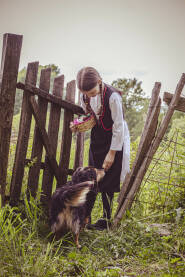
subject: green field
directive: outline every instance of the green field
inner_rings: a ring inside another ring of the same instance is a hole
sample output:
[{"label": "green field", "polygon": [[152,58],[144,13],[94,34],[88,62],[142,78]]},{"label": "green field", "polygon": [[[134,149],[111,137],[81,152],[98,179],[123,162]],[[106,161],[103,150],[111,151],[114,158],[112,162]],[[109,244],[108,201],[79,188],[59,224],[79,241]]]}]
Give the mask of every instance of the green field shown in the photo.
[{"label": "green field", "polygon": [[[55,241],[50,232],[48,225],[48,220],[43,209],[40,205],[39,199],[40,197],[40,191],[36,199],[32,199],[28,202],[25,195],[28,168],[26,169],[23,183],[22,196],[24,202],[14,209],[7,205],[0,210],[0,276],[24,276],[42,277],[49,276],[91,276],[101,277],[104,276],[165,276],[177,276],[181,277],[185,276],[185,214],[184,193],[185,189],[178,187],[172,188],[165,185],[168,180],[164,173],[168,171],[162,163],[158,165],[153,173],[156,178],[161,178],[161,184],[158,186],[151,182],[146,183],[142,188],[135,203],[132,208],[124,217],[116,230],[98,231],[84,230],[80,236],[80,243],[82,247],[80,250],[76,249],[73,240],[72,235],[68,234],[59,241]],[[9,163],[7,182],[7,191],[10,184],[16,142],[12,140]],[[98,195],[93,212],[93,222],[102,216],[102,208],[101,197]],[[185,171],[177,167],[173,169],[171,177],[174,179],[178,177],[183,181],[185,176]],[[179,145],[178,154],[176,158],[182,163],[185,159],[184,147]],[[159,229],[152,227],[152,223],[164,224],[168,234],[163,235]],[[15,115],[13,125],[15,138],[16,138],[18,129],[19,115]],[[135,157],[138,141],[132,142],[131,165]],[[73,140],[71,155],[70,168],[73,168],[75,145]],[[85,143],[85,154],[84,165],[87,165],[88,142],[88,138]],[[170,160],[171,152],[167,149],[165,158]],[[185,139],[182,134],[178,140],[185,145]],[[32,139],[29,142],[28,158],[31,152]],[[116,197],[114,198],[113,214],[117,205]],[[159,150],[164,149],[165,144]],[[163,179],[161,175],[163,172]],[[184,186],[183,182],[180,183]]]}]

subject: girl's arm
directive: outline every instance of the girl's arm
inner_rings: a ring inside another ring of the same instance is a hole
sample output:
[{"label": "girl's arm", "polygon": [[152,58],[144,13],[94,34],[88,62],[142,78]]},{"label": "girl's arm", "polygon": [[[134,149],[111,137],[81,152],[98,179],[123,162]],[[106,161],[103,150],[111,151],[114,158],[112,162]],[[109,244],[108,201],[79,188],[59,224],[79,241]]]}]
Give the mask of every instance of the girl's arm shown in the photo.
[{"label": "girl's arm", "polygon": [[122,100],[121,96],[117,93],[116,92],[112,94],[109,100],[109,104],[111,112],[112,120],[113,120],[112,133],[113,133],[112,138],[110,149],[106,156],[103,164],[103,168],[106,170],[108,170],[112,165],[114,161],[115,157],[116,151],[121,151],[123,146],[124,136],[124,122],[122,106]]},{"label": "girl's arm", "polygon": [[123,146],[124,138],[124,121],[123,114],[122,101],[122,97],[117,93],[113,93],[110,98],[109,100],[109,104],[111,112],[112,120],[113,120],[112,133],[113,133],[112,138],[110,149],[112,150],[121,151]]}]

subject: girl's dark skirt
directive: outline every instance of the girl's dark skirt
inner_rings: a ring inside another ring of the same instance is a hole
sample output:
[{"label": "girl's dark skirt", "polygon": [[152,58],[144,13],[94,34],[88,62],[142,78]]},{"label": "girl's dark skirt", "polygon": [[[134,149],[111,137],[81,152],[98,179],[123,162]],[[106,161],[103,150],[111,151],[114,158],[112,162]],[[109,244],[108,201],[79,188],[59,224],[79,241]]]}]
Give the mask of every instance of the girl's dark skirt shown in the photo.
[{"label": "girl's dark skirt", "polygon": [[[89,154],[89,165],[99,169],[101,169],[103,165],[104,160],[110,148],[112,137],[112,131],[106,131],[100,126],[95,125],[91,132],[91,140]],[[115,159],[111,167],[106,173],[102,181],[99,182],[99,191],[102,192],[119,192],[120,190],[120,178],[122,167],[123,147],[121,151],[116,151]]]}]

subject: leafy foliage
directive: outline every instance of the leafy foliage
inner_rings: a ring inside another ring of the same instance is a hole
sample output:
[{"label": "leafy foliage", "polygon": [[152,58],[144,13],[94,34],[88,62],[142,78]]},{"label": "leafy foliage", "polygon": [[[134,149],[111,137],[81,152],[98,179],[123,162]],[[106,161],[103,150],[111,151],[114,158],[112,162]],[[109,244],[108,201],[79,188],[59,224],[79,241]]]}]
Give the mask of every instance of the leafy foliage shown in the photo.
[{"label": "leafy foliage", "polygon": [[125,118],[128,124],[132,141],[134,141],[141,133],[144,123],[146,112],[147,112],[148,102],[149,101],[144,92],[141,86],[143,82],[138,82],[136,78],[131,79],[127,79],[126,78],[122,79],[118,79],[112,82],[112,86],[116,87],[117,88],[123,92],[122,99],[123,97],[123,105],[125,116]]}]

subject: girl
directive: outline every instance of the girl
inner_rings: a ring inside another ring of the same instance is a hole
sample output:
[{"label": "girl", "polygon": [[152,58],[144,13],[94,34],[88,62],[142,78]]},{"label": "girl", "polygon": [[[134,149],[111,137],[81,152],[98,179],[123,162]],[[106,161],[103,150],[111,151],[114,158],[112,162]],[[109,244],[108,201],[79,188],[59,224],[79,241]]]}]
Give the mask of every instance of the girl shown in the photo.
[{"label": "girl", "polygon": [[[99,182],[99,190],[102,194],[103,208],[103,219],[99,219],[94,225],[89,224],[88,227],[102,230],[107,228],[111,215],[111,208],[114,192],[120,192],[120,181],[123,181],[126,174],[129,170],[130,142],[129,132],[126,121],[125,122],[122,106],[122,99],[121,94],[122,92],[104,83],[100,75],[94,67],[84,67],[77,73],[77,86],[81,93],[80,96],[82,108],[87,112],[92,111],[97,119],[97,124],[92,128],[91,133],[89,156],[89,165],[99,169],[103,167],[106,173],[102,181]],[[91,194],[91,199],[88,200],[93,208],[96,197],[95,192],[93,198]],[[72,131],[75,131],[75,126],[71,122],[70,127]]]}]

